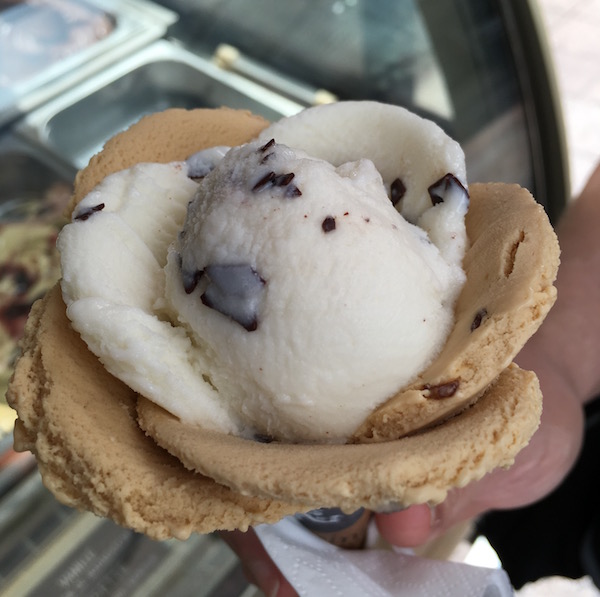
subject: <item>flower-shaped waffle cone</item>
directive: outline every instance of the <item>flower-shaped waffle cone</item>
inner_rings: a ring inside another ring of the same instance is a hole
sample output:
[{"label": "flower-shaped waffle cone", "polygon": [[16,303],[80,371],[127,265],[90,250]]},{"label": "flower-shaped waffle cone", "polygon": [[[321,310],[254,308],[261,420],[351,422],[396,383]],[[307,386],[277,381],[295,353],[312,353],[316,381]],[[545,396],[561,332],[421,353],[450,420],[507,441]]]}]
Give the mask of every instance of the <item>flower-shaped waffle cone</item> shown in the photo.
[{"label": "flower-shaped waffle cone", "polygon": [[[95,512],[156,538],[186,537],[189,533],[238,528],[275,521],[288,514],[324,506],[384,508],[391,503],[441,502],[450,488],[474,481],[496,466],[509,466],[538,426],[542,399],[535,375],[510,364],[514,356],[544,318],[556,295],[552,284],[558,264],[558,243],[544,213],[527,192],[514,185],[472,185],[467,227],[471,245],[464,262],[468,280],[457,303],[456,325],[438,359],[409,387],[376,409],[346,445],[310,445],[256,442],[187,425],[141,396],[107,373],[70,325],[58,286],[33,308],[7,398],[20,415],[15,428],[15,448],[35,453],[46,485],[65,503]],[[172,111],[150,116],[111,140],[77,177],[73,207],[106,175],[141,161],[166,162],[181,159],[208,146],[240,144],[255,137],[267,124],[249,113],[225,110]]]}]

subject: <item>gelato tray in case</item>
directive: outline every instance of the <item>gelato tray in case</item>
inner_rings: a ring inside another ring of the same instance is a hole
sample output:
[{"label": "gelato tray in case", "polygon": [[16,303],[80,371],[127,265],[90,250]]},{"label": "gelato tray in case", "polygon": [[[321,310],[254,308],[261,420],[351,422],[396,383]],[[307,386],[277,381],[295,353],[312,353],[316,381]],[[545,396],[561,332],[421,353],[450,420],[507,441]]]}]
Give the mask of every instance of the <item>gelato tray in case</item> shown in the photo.
[{"label": "gelato tray in case", "polygon": [[163,35],[169,25],[177,19],[175,13],[144,0],[107,0],[102,2],[91,0],[11,0],[0,3],[0,75],[0,124],[4,124],[40,105],[108,64]]},{"label": "gelato tray in case", "polygon": [[63,211],[70,197],[72,172],[61,167],[48,156],[23,142],[16,137],[5,136],[0,143],[0,384],[0,440],[5,436],[11,435],[15,412],[7,406],[4,396],[18,350],[17,343],[21,336],[29,310],[34,301],[42,296],[60,278],[60,266],[55,244],[56,234],[65,222]]},{"label": "gelato tray in case", "polygon": [[100,150],[106,140],[128,127],[144,115],[172,108],[213,108],[222,106],[249,110],[270,120],[274,120],[299,112],[304,106],[235,73],[223,69],[216,65],[211,58],[194,54],[171,41],[159,40],[105,69],[27,115],[17,127],[18,132],[33,143],[43,147],[68,164],[79,169],[86,165],[90,157]]}]

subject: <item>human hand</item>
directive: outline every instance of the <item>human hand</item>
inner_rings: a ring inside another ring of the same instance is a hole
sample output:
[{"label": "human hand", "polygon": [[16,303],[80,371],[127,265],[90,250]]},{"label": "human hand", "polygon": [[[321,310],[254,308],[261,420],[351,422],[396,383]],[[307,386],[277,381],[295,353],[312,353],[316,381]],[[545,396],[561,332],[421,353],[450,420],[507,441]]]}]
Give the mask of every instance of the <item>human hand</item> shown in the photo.
[{"label": "human hand", "polygon": [[[528,445],[517,457],[512,468],[494,470],[478,481],[450,492],[446,500],[434,508],[424,505],[417,505],[393,514],[375,514],[375,520],[381,536],[393,545],[415,547],[439,536],[458,523],[475,518],[489,510],[515,508],[528,505],[544,497],[557,487],[573,466],[581,448],[583,431],[583,403],[600,393],[600,382],[596,358],[600,333],[600,320],[596,317],[599,288],[597,274],[600,270],[597,229],[600,218],[600,166],[599,164],[579,198],[573,202],[558,226],[562,254],[557,286],[559,299],[540,329],[527,343],[516,360],[521,367],[537,372],[544,398],[541,424]],[[268,556],[254,532],[232,533],[223,536],[244,562],[248,577],[270,595],[288,597],[296,594]]]},{"label": "human hand", "polygon": [[248,581],[261,589],[267,597],[296,597],[296,592],[271,559],[253,529],[250,529],[246,532],[236,531],[220,532],[221,538],[228,544],[241,560],[244,572]]},{"label": "human hand", "polygon": [[[557,370],[549,366],[533,342],[530,348],[524,349],[519,359],[521,365],[538,369],[544,395],[544,410],[540,427],[529,444],[517,457],[513,466],[508,469],[496,469],[478,481],[450,492],[445,501],[433,508],[425,504],[412,506],[402,511],[389,514],[375,514],[375,521],[382,537],[394,546],[416,547],[442,535],[458,523],[472,519],[490,510],[515,508],[532,503],[546,495],[558,485],[571,468],[581,447],[583,422],[581,404]],[[247,533],[235,532],[221,534],[224,539],[242,560],[247,577],[269,596],[290,597],[297,594],[271,560],[254,532],[250,529]]]}]

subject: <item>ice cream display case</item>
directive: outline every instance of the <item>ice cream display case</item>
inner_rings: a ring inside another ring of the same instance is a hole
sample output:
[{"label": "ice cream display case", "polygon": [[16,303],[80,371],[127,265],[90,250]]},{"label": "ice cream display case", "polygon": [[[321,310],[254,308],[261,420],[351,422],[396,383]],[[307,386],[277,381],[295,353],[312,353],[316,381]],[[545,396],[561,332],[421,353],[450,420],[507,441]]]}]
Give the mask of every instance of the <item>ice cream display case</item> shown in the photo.
[{"label": "ice cream display case", "polygon": [[9,1],[0,3],[0,125],[26,113],[117,59],[162,36],[176,17],[174,13],[155,4],[136,0],[89,2],[75,0]]},{"label": "ice cream display case", "polygon": [[442,3],[431,0],[317,0],[309,4],[259,0],[250,6],[242,0],[165,0],[153,3],[136,0],[25,0],[0,3],[0,330],[0,593],[8,595],[207,595],[260,595],[245,582],[239,561],[216,535],[194,536],[186,541],[156,542],[107,521],[63,507],[43,486],[32,456],[12,451],[13,413],[3,399],[28,309],[61,276],[54,244],[71,191],[74,176],[112,135],[126,128],[146,114],[172,107],[228,107],[248,109],[270,120],[297,113],[307,106],[349,99],[371,99],[401,105],[436,122],[464,147],[469,180],[515,182],[529,189],[555,220],[567,201],[569,182],[560,111],[544,37],[534,0],[456,0]]}]

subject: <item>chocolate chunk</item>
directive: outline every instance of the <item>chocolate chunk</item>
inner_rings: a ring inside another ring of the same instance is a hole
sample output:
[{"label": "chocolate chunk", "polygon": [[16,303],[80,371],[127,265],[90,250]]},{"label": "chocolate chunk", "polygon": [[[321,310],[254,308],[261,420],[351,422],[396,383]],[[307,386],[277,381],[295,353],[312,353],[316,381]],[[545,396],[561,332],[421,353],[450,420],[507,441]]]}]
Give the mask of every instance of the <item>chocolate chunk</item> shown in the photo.
[{"label": "chocolate chunk", "polygon": [[[271,140],[266,143],[266,144],[262,146],[257,150],[259,153],[263,153],[267,151],[267,150],[275,145],[275,141],[276,140],[272,139]],[[263,164],[267,162],[267,160],[271,158],[274,154],[273,152],[270,152],[263,157],[260,163]]]},{"label": "chocolate chunk", "polygon": [[302,193],[298,188],[297,186],[293,185],[288,185],[285,192],[285,196],[288,198],[293,198],[298,197],[302,195]]},{"label": "chocolate chunk", "polygon": [[186,294],[190,294],[194,291],[198,284],[204,273],[204,270],[197,270],[193,272],[187,272],[182,270],[182,276],[184,289]]},{"label": "chocolate chunk", "polygon": [[280,187],[286,187],[285,197],[292,198],[297,197],[302,195],[301,191],[294,185],[290,184],[296,175],[292,172],[290,172],[277,175],[272,171],[270,171],[259,180],[252,188],[252,192],[259,192],[271,186]]},{"label": "chocolate chunk", "polygon": [[475,315],[470,327],[471,332],[472,332],[478,328],[479,328],[483,320],[487,315],[488,313],[486,308],[481,308]]},{"label": "chocolate chunk", "polygon": [[266,143],[257,150],[260,152],[264,152],[275,144],[275,139],[273,138]]},{"label": "chocolate chunk", "polygon": [[209,265],[203,270],[208,282],[207,288],[201,296],[202,303],[206,306],[224,314],[243,327],[248,331],[255,331],[258,326],[258,313],[264,292],[265,280],[249,264],[235,264],[231,265]]},{"label": "chocolate chunk", "polygon": [[331,216],[327,216],[323,221],[321,227],[322,225],[323,232],[328,233],[332,231],[335,230],[336,226],[335,218]]},{"label": "chocolate chunk", "polygon": [[256,192],[260,191],[273,184],[273,182],[276,177],[275,173],[272,170],[265,175],[252,187],[252,192]]},{"label": "chocolate chunk", "polygon": [[295,176],[293,172],[289,172],[291,173],[280,174],[282,175],[277,175],[273,180],[273,185],[276,186],[286,186],[291,183],[294,177]]},{"label": "chocolate chunk", "polygon": [[421,389],[429,391],[429,398],[436,399],[443,399],[451,397],[455,394],[459,387],[460,383],[458,379],[456,379],[437,385],[433,386],[429,384],[425,384]]},{"label": "chocolate chunk", "polygon": [[100,211],[104,209],[106,204],[101,203],[97,205],[89,208],[84,209],[77,214],[74,218],[74,220],[81,221],[85,221],[95,213]]},{"label": "chocolate chunk", "polygon": [[433,206],[443,202],[447,198],[449,194],[459,191],[465,195],[468,199],[468,191],[463,185],[457,177],[450,173],[448,173],[431,185],[428,190]]},{"label": "chocolate chunk", "polygon": [[404,196],[406,192],[406,188],[404,184],[400,178],[396,178],[391,184],[390,191],[390,198],[393,205],[396,206]]}]

